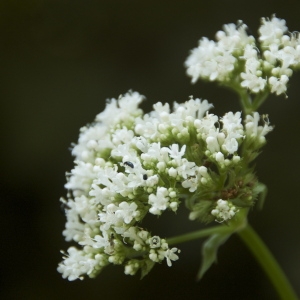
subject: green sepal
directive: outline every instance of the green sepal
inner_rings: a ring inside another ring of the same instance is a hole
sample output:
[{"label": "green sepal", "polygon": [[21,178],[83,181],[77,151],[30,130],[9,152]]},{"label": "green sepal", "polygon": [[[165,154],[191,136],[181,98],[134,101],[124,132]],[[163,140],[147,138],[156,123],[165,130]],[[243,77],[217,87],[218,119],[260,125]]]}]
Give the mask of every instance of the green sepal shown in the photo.
[{"label": "green sepal", "polygon": [[214,221],[215,217],[211,214],[212,209],[215,207],[215,201],[203,200],[198,203],[194,205],[190,214],[196,215],[194,216],[196,217],[192,218],[193,220],[196,219],[200,221],[205,224],[207,224],[213,221]]}]

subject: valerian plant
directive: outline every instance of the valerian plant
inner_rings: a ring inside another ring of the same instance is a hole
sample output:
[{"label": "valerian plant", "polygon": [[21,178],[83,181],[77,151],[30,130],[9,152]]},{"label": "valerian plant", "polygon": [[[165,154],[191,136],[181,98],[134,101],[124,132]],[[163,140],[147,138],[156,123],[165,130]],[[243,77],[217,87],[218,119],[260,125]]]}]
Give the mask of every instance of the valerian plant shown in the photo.
[{"label": "valerian plant", "polygon": [[[79,247],[70,247],[64,254],[63,260],[57,270],[68,280],[82,279],[85,275],[92,278],[98,275],[104,267],[110,264],[123,265],[125,274],[133,275],[140,271],[143,278],[158,263],[165,261],[169,267],[180,257],[177,244],[194,239],[209,236],[202,249],[203,259],[197,278],[202,277],[216,259],[218,248],[234,233],[238,233],[262,265],[282,297],[286,299],[296,299],[294,292],[271,254],[247,222],[247,215],[254,205],[262,206],[266,193],[266,186],[259,182],[252,164],[266,143],[266,136],[273,128],[267,115],[260,115],[257,111],[270,93],[286,96],[287,84],[293,72],[300,67],[300,42],[298,33],[289,33],[284,20],[273,16],[269,19],[262,18],[258,40],[248,33],[247,27],[241,20],[234,24],[227,24],[216,35],[216,42],[202,37],[197,48],[193,49],[185,63],[187,73],[194,83],[198,80],[214,81],[233,90],[239,95],[243,112],[229,112],[220,117],[209,112],[214,106],[207,101],[192,97],[182,104],[174,103],[172,109],[168,103],[159,102],[153,105],[153,111],[145,113],[138,107],[145,97],[136,92],[130,91],[116,99],[108,100],[104,111],[98,114],[93,123],[81,128],[78,142],[72,149],[75,166],[67,176],[67,197],[61,199],[67,219],[64,234],[66,241],[75,241]],[[160,216],[167,210],[176,212],[182,202],[188,208],[190,221],[198,220],[205,224],[217,222],[216,226],[172,238],[164,238],[142,226],[143,220],[148,214]]]}]

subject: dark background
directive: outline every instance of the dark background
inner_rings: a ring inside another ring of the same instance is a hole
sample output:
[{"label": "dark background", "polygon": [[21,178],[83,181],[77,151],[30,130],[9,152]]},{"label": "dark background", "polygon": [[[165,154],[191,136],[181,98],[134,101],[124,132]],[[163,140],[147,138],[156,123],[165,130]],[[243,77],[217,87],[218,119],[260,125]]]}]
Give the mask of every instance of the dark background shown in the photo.
[{"label": "dark background", "polygon": [[[104,108],[105,100],[134,89],[149,99],[142,106],[146,111],[157,101],[186,101],[189,95],[206,98],[216,106],[212,113],[222,114],[230,110],[240,110],[236,96],[229,91],[201,82],[191,86],[182,63],[202,35],[214,39],[214,34],[224,24],[242,19],[256,36],[261,16],[269,17],[274,13],[285,19],[291,31],[300,30],[298,1],[213,1],[110,1],[0,0],[0,78],[1,196],[1,281],[0,298],[5,299],[192,299],[277,299],[270,283],[247,249],[235,235],[219,251],[218,261],[199,283],[194,280],[200,263],[200,240],[180,245],[182,252],[179,260],[169,269],[165,263],[158,266],[144,279],[124,275],[121,267],[108,267],[95,279],[71,282],[62,279],[56,268],[61,259],[60,249],[66,250],[69,246],[62,237],[65,219],[59,209],[59,198],[64,195],[65,172],[74,166],[68,147],[77,140],[79,128],[92,120]],[[288,97],[272,97],[260,109],[260,113],[268,113],[275,130],[268,135],[268,143],[257,162],[257,172],[260,180],[268,185],[269,193],[263,212],[252,211],[250,221],[274,254],[299,294],[300,247],[299,154],[299,112],[300,74],[295,74],[291,81]],[[187,213],[183,207],[178,215],[165,213],[157,224],[155,217],[149,220],[149,228],[171,236],[197,229],[201,225],[187,221]]]}]

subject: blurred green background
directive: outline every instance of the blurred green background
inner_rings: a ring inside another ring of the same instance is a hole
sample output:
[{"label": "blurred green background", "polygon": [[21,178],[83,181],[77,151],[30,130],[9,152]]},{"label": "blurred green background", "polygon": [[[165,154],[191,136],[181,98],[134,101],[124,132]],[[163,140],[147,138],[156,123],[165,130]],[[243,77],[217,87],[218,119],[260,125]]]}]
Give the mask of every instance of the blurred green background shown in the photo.
[{"label": "blurred green background", "polygon": [[[74,166],[68,149],[72,142],[77,142],[79,128],[92,120],[104,107],[106,98],[116,97],[132,88],[147,97],[142,109],[149,110],[156,101],[186,101],[189,95],[207,99],[215,104],[214,114],[222,114],[230,110],[240,110],[236,96],[229,91],[201,82],[191,86],[182,63],[201,36],[213,37],[223,24],[243,20],[256,36],[261,16],[269,17],[274,13],[285,19],[291,31],[300,30],[299,1],[229,1],[162,1],[18,0],[0,0],[0,91],[1,177],[0,186],[1,216],[1,278],[0,299],[7,299],[200,299],[278,299],[270,283],[239,238],[234,236],[219,250],[218,263],[212,267],[201,282],[196,283],[195,278],[200,262],[201,240],[180,245],[180,259],[169,269],[166,264],[159,265],[144,279],[124,275],[122,267],[108,267],[96,279],[71,282],[62,279],[55,269],[61,260],[60,248],[66,250],[69,246],[62,237],[65,219],[59,208],[59,198],[64,195],[65,173]],[[257,162],[257,172],[260,180],[268,185],[269,193],[263,212],[251,212],[250,221],[272,251],[296,289],[300,294],[300,257],[299,144],[300,74],[294,74],[288,93],[289,98],[273,97],[260,109],[260,113],[268,113],[275,130],[267,136],[269,141]],[[178,215],[165,213],[158,221],[154,218],[148,220],[149,229],[171,236],[197,229],[201,225],[187,220],[188,213],[183,206]]]}]

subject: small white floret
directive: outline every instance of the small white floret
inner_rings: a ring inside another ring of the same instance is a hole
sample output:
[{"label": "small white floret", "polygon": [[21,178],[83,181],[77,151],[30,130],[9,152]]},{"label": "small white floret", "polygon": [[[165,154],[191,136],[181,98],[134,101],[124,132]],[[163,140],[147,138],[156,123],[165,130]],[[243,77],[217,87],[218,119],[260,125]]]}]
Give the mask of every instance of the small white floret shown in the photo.
[{"label": "small white floret", "polygon": [[217,206],[211,212],[212,215],[216,217],[216,221],[221,223],[225,221],[230,220],[238,211],[236,208],[230,201],[219,199],[217,202]]}]

